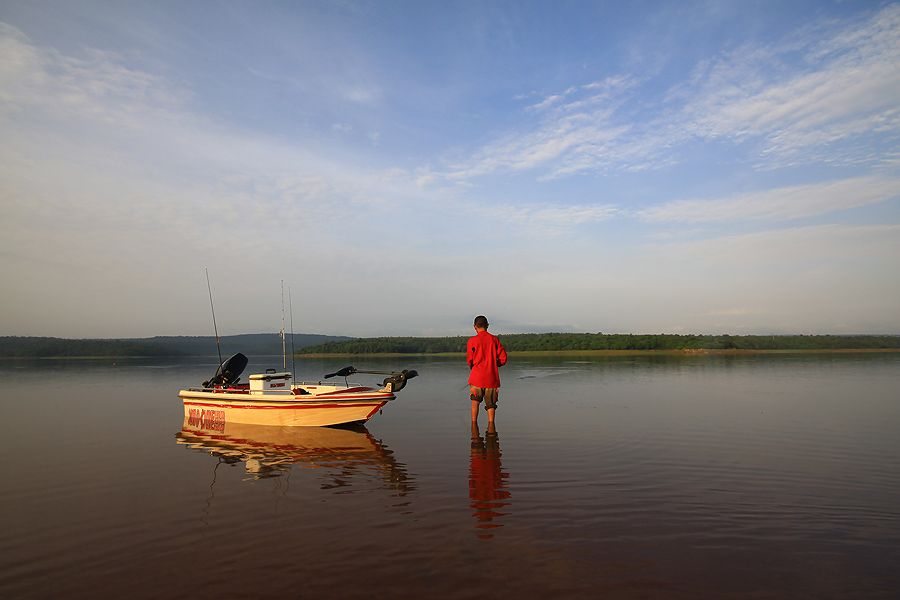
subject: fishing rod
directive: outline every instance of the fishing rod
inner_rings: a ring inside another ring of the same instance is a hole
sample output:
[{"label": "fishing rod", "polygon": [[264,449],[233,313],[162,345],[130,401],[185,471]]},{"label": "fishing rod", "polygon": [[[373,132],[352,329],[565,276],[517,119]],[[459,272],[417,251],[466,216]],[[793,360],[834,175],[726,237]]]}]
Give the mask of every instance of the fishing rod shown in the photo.
[{"label": "fishing rod", "polygon": [[211,306],[212,316],[214,324],[214,331],[216,336],[217,348],[219,362],[220,368],[222,364],[219,335],[218,335],[212,296],[210,282],[208,272],[208,267],[205,267],[209,294]]},{"label": "fishing rod", "polygon": [[285,322],[284,299],[284,282],[282,278],[281,283],[281,292],[282,314],[282,322],[281,335],[283,350],[283,371],[286,371],[286,360],[285,337]]},{"label": "fishing rod", "polygon": [[289,297],[290,320],[291,336],[292,360],[292,374],[295,374],[295,365],[294,360],[295,360],[294,337],[293,323],[292,312],[292,301],[290,287],[288,287]]}]

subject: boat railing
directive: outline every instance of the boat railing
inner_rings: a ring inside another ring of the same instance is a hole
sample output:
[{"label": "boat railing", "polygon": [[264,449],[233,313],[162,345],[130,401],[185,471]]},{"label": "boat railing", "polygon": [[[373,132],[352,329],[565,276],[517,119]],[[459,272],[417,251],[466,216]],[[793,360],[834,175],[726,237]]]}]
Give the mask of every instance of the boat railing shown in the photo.
[{"label": "boat railing", "polygon": [[367,387],[360,383],[355,383],[311,381],[301,381],[297,382],[292,382],[292,390],[274,390],[256,391],[245,388],[197,387],[190,387],[185,391],[194,392],[200,392],[222,394],[226,393],[231,394],[249,395],[253,396],[258,395],[292,395],[296,389],[302,389],[303,386],[311,386],[336,389],[347,389]]},{"label": "boat railing", "polygon": [[265,393],[266,395],[277,394],[290,395],[292,392],[288,390],[271,390],[261,391],[251,390],[245,387],[244,388],[200,387],[189,387],[186,391],[195,392],[218,393],[224,393],[246,395],[257,395]]},{"label": "boat railing", "polygon": [[327,381],[294,381],[293,386],[310,385],[336,387],[364,387],[362,383],[351,382],[343,383],[345,382]]}]

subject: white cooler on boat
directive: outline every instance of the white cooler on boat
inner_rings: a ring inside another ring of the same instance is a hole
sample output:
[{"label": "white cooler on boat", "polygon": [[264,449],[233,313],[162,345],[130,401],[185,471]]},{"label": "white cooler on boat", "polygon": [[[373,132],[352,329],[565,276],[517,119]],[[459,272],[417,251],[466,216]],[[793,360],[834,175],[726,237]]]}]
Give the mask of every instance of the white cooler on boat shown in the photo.
[{"label": "white cooler on boat", "polygon": [[292,374],[287,372],[277,373],[256,374],[250,375],[250,389],[251,393],[273,392],[278,391],[290,392],[292,387]]}]

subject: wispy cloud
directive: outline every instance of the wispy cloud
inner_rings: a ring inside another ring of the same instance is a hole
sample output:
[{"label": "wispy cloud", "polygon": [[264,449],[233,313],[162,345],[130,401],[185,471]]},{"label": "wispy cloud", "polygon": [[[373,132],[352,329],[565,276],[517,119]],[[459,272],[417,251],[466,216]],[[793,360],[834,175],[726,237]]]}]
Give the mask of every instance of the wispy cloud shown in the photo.
[{"label": "wispy cloud", "polygon": [[819,215],[834,211],[847,209],[890,200],[900,195],[900,178],[873,175],[823,183],[788,187],[734,196],[716,200],[678,200],[637,212],[636,216],[653,221],[673,221],[696,222],[731,221],[742,219],[769,219],[784,220]]},{"label": "wispy cloud", "polygon": [[823,37],[821,27],[807,29],[794,39],[768,47],[744,47],[698,66],[693,81],[687,88],[673,91],[673,100],[683,95],[682,127],[693,135],[706,138],[762,138],[762,154],[781,154],[832,143],[867,133],[900,132],[900,5],[890,5],[869,20]]},{"label": "wispy cloud", "polygon": [[0,22],[0,97],[4,101],[0,108],[0,115],[21,117],[25,112],[39,112],[45,118],[85,118],[95,122],[113,122],[133,128],[143,128],[146,118],[154,114],[173,118],[175,114],[167,111],[172,107],[183,104],[190,96],[186,90],[175,88],[159,77],[123,66],[121,58],[114,53],[91,49],[86,50],[87,59],[78,59],[62,55],[53,50],[36,48],[19,30]]},{"label": "wispy cloud", "polygon": [[[662,102],[637,105],[628,101],[656,82],[631,75],[611,77],[601,82],[566,89],[529,106],[524,113],[537,119],[477,150],[469,160],[458,162],[444,174],[451,179],[464,180],[499,171],[538,171],[540,179],[555,178],[593,170],[639,170],[677,163],[681,146],[694,140],[729,140],[735,143],[753,141],[757,165],[764,168],[787,162],[880,162],[881,156],[873,150],[879,142],[862,137],[869,135],[881,140],[900,132],[900,5],[890,5],[865,21],[835,30],[835,23],[822,23],[778,44],[747,45],[698,64],[691,78],[670,89]],[[812,151],[829,147],[827,156]]]},{"label": "wispy cloud", "polygon": [[[279,222],[328,220],[343,207],[383,207],[386,198],[400,187],[414,187],[413,180],[331,158],[315,144],[275,138],[214,121],[195,109],[190,91],[163,78],[126,66],[122,58],[113,53],[88,50],[89,59],[77,59],[34,45],[16,28],[0,23],[0,121],[5,120],[5,139],[0,140],[0,155],[7,159],[0,170],[8,173],[5,186],[28,198],[27,185],[44,206],[68,207],[78,194],[81,215],[99,217],[113,205],[117,207],[152,204],[145,213],[173,219],[168,225],[190,227],[201,219],[211,226],[234,211],[269,216],[278,210]],[[65,183],[39,176],[40,169],[67,173]],[[157,180],[171,184],[173,175],[178,178],[179,192],[164,191]],[[336,123],[332,131],[340,135],[352,131],[351,125]],[[204,216],[192,211],[204,209],[205,197],[216,207]],[[115,200],[100,192],[116,190]]]},{"label": "wispy cloud", "polygon": [[629,90],[637,83],[628,77],[617,77],[567,90],[562,94],[550,96],[528,108],[527,112],[537,115],[541,122],[533,131],[508,135],[479,150],[471,160],[452,166],[446,176],[451,179],[466,179],[498,171],[521,171],[541,168],[552,178],[581,170],[586,167],[615,163],[615,154],[623,151],[621,141],[632,126],[622,123],[615,123],[612,118],[617,108],[627,99]]}]

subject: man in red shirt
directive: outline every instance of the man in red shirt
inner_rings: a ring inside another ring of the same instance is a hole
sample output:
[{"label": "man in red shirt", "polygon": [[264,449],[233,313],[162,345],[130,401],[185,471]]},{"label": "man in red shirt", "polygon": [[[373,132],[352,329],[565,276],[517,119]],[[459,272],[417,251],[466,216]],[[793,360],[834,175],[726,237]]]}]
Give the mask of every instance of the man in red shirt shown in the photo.
[{"label": "man in red shirt", "polygon": [[467,341],[467,361],[471,369],[471,373],[468,382],[471,387],[470,397],[472,401],[471,410],[472,422],[477,422],[479,404],[484,400],[489,422],[493,424],[500,386],[499,368],[507,363],[507,354],[499,339],[488,332],[489,324],[485,316],[477,316],[474,321],[476,335]]}]

